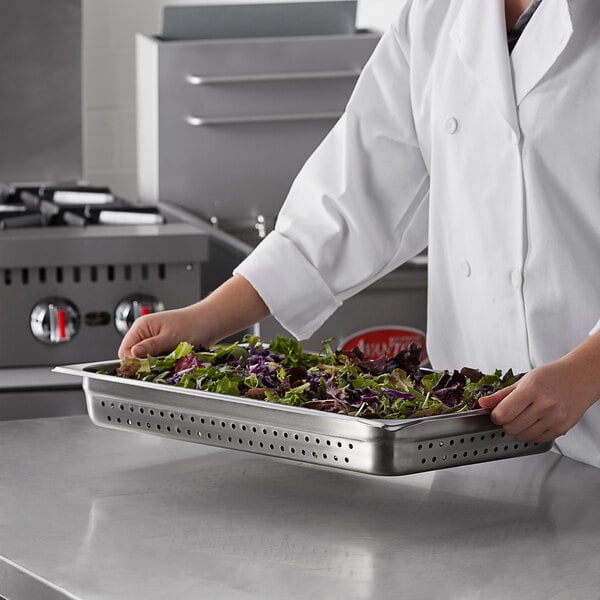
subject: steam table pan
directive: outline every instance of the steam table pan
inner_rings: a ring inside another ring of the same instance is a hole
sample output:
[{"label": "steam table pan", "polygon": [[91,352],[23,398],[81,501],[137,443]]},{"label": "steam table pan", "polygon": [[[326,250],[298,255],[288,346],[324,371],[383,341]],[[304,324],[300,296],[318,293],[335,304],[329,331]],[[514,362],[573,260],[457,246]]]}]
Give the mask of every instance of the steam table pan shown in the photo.
[{"label": "steam table pan", "polygon": [[238,450],[340,469],[386,476],[401,475],[544,452],[550,449],[552,444],[521,443],[510,437],[491,421],[488,411],[482,409],[459,413],[405,420],[365,419],[237,397],[101,374],[96,371],[114,372],[119,365],[118,361],[58,366],[53,371],[82,377],[88,412],[92,422],[103,427],[148,433],[185,441]]}]

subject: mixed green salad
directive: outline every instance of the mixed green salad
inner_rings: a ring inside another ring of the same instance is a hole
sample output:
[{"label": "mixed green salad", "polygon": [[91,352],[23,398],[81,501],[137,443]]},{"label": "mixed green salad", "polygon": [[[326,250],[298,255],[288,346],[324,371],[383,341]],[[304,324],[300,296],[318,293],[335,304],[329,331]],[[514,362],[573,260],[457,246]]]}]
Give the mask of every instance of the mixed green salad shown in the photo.
[{"label": "mixed green salad", "polygon": [[166,357],[126,358],[117,370],[117,376],[247,398],[364,418],[389,419],[404,419],[467,411],[479,408],[478,399],[512,384],[522,376],[509,371],[486,374],[472,368],[450,371],[434,372],[420,367],[422,350],[415,344],[410,345],[391,358],[384,356],[374,360],[366,358],[359,348],[344,353],[336,351],[331,346],[332,340],[326,340],[320,353],[305,352],[298,341],[281,336],[266,345],[257,336],[245,336],[242,343],[220,344],[209,349],[197,348],[183,341]]}]

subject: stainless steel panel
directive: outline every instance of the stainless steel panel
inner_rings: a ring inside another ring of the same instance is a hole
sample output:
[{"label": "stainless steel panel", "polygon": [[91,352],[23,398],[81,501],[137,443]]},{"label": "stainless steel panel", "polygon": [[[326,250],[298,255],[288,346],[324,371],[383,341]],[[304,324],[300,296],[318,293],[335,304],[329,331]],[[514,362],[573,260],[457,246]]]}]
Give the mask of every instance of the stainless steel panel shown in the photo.
[{"label": "stainless steel panel", "polygon": [[364,419],[165,385],[120,378],[97,371],[114,372],[119,362],[72,365],[55,369],[60,373],[83,376],[88,412],[93,422],[100,426],[175,438],[184,441],[215,446],[341,469],[379,475],[401,475],[543,452],[550,449],[551,444],[520,443],[506,435],[488,416],[488,411],[480,410],[402,421]]},{"label": "stainless steel panel", "polygon": [[[163,81],[185,86],[189,85],[187,76],[215,77],[234,76],[247,77],[251,75],[287,75],[293,78],[297,74],[315,74],[318,78],[320,73],[360,71],[380,38],[380,34],[368,31],[361,31],[348,35],[258,38],[219,40],[165,41],[154,36],[138,35],[136,39],[145,41],[156,48],[160,56],[160,75]],[[337,79],[335,75],[329,79]]]},{"label": "stainless steel panel", "polygon": [[258,4],[250,5],[246,4],[195,6],[166,6],[163,10],[162,39],[211,39],[311,35],[350,34],[355,30],[357,0],[337,0],[333,1]]},{"label": "stainless steel panel", "polygon": [[[85,396],[80,387],[73,386],[69,388],[42,390],[32,390],[25,388],[17,390],[0,390],[0,421],[52,417],[60,417],[86,414]],[[0,370],[0,376],[4,375]]]},{"label": "stainless steel panel", "polygon": [[50,366],[40,367],[0,368],[0,421],[22,419],[79,415],[86,413],[86,404],[80,378],[53,373]]},{"label": "stainless steel panel", "polygon": [[295,176],[303,164],[321,141],[334,120],[328,122],[312,120],[286,123],[242,124],[225,128],[203,128],[202,131],[185,123],[184,115],[180,115],[181,121],[174,115],[164,121],[161,131],[160,162],[157,171],[159,180],[158,191],[160,197],[177,202],[190,211],[206,218],[215,217],[234,220],[241,214],[254,217],[275,214],[279,209]]},{"label": "stainless steel panel", "polygon": [[76,265],[121,264],[129,264],[153,262],[162,262],[167,263],[207,259],[207,238],[198,229],[188,223],[169,223],[160,225],[129,225],[77,227],[57,226],[59,227],[28,228],[7,230],[0,235],[0,268],[10,268]]},{"label": "stainless steel panel", "polygon": [[[57,364],[82,360],[100,360],[114,356],[122,338],[114,323],[116,308],[122,300],[133,295],[150,295],[163,303],[168,309],[197,301],[201,295],[201,267],[208,259],[208,237],[192,225],[184,223],[168,223],[160,226],[92,226],[84,228],[55,227],[4,231],[0,238],[0,291],[2,315],[2,339],[14,342],[0,344],[0,367],[12,367]],[[31,312],[39,301],[59,297],[72,304],[78,310],[81,326],[70,341],[49,346],[35,338],[30,328]]]},{"label": "stainless steel panel", "polygon": [[166,64],[160,65],[165,75],[161,92],[161,103],[170,113],[189,116],[198,115],[203,119],[230,119],[230,123],[262,120],[268,122],[285,117],[289,120],[311,120],[321,118],[339,118],[360,73],[359,66],[336,72],[322,70],[299,73],[285,71],[278,73],[265,72],[258,67],[256,72],[249,72],[243,75],[207,75],[181,72],[177,55],[165,59]]},{"label": "stainless steel panel", "polygon": [[376,45],[380,35],[367,32],[350,35],[171,42],[139,35],[137,41],[138,137],[138,176],[140,196],[147,201],[160,199],[175,202],[204,218],[215,216],[225,220],[262,215],[272,217],[277,213],[296,174],[342,113],[360,71]]}]

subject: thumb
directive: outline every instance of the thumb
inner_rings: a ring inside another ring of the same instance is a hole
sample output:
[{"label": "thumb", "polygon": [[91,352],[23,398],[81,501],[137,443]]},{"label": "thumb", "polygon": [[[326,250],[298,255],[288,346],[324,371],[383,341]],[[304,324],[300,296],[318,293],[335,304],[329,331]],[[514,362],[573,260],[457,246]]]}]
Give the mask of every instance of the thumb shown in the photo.
[{"label": "thumb", "polygon": [[516,384],[514,384],[487,396],[484,396],[479,399],[478,402],[481,407],[487,409],[493,409],[505,398],[516,388]]}]

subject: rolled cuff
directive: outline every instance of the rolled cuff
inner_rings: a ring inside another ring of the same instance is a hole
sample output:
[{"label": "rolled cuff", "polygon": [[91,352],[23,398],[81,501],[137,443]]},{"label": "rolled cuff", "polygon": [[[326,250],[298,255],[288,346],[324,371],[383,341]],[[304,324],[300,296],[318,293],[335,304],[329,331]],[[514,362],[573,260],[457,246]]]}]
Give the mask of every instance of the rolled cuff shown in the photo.
[{"label": "rolled cuff", "polygon": [[249,281],[263,300],[276,320],[297,339],[308,339],[341,304],[336,298],[317,270],[289,239],[274,230],[263,240],[245,260],[236,267],[233,274],[239,274]]},{"label": "rolled cuff", "polygon": [[600,320],[599,320],[594,327],[590,330],[589,334],[590,336],[595,334],[599,332],[600,330]]}]

